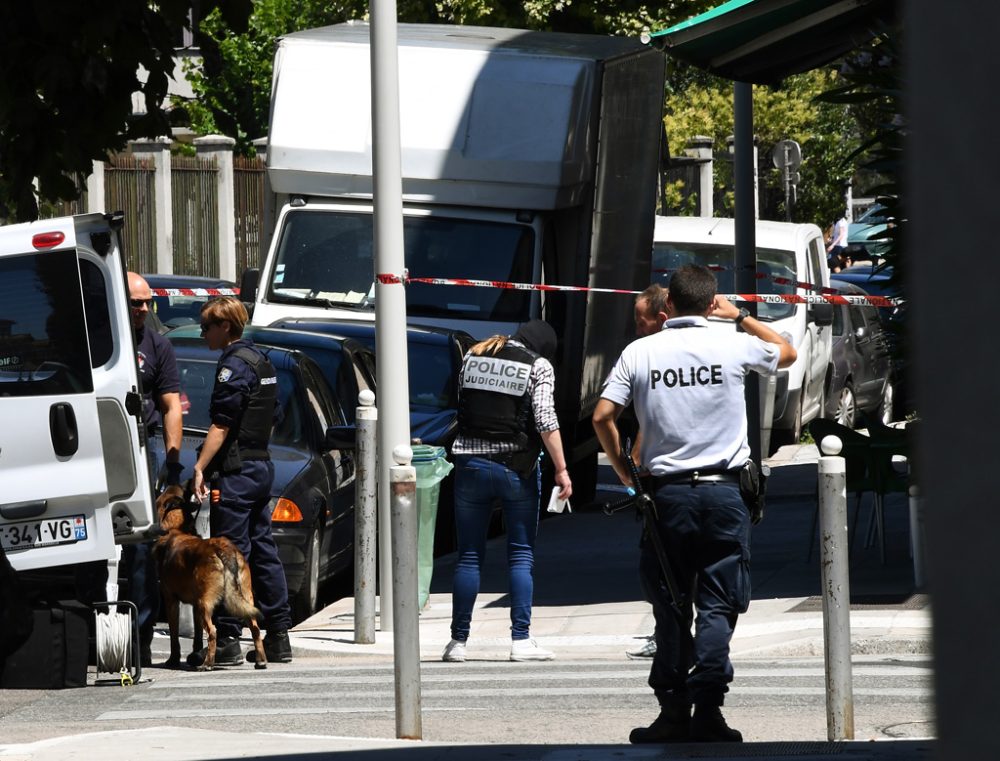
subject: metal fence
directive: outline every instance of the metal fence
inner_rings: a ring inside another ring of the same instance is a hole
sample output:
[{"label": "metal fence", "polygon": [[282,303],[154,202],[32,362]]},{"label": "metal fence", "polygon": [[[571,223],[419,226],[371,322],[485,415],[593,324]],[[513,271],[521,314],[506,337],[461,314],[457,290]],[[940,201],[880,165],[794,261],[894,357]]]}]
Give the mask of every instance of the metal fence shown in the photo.
[{"label": "metal fence", "polygon": [[154,189],[154,162],[150,159],[139,158],[129,153],[111,155],[105,165],[105,211],[124,211],[124,226],[119,236],[128,269],[144,273],[156,271],[156,253]]},{"label": "metal fence", "polygon": [[236,271],[238,277],[247,267],[260,267],[263,254],[262,247],[262,224],[264,216],[265,166],[263,159],[233,156],[236,256]]},{"label": "metal fence", "polygon": [[171,157],[171,183],[173,250],[173,272],[177,274],[198,275],[217,277],[219,273],[219,237],[217,164],[215,160],[175,155]]}]

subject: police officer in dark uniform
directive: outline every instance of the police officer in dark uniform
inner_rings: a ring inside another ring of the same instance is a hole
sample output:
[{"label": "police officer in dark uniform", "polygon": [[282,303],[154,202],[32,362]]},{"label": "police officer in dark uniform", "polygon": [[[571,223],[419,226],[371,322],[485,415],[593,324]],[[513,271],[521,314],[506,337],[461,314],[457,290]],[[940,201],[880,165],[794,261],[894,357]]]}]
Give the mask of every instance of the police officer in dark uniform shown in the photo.
[{"label": "police officer in dark uniform", "polygon": [[[201,332],[211,349],[222,349],[210,405],[211,424],[194,467],[194,492],[200,500],[211,495],[210,534],[230,538],[248,561],[252,574],[256,605],[262,612],[267,633],[263,643],[269,662],[291,662],[292,654],[287,631],[292,623],[286,581],[272,532],[269,506],[274,470],[268,451],[277,398],[277,375],[268,359],[242,333],[249,316],[241,302],[234,297],[222,297],[208,301],[201,310]],[[238,665],[243,659],[239,640],[243,621],[216,613],[217,641],[216,665]],[[204,662],[206,648],[187,657],[189,665],[198,666]],[[251,649],[246,658],[252,662],[255,655]]]},{"label": "police officer in dark uniform", "polygon": [[[633,401],[643,436],[639,460],[652,477],[655,490],[656,523],[681,599],[673,606],[654,547],[647,538],[639,558],[644,589],[652,592],[657,647],[648,679],[662,710],[651,726],[633,729],[630,742],[742,741],[741,733],[727,725],[720,710],[733,675],[728,649],[739,613],[746,611],[750,599],[749,558],[750,515],[739,488],[740,474],[750,457],[743,381],[748,370],[769,374],[794,362],[796,351],[774,331],[716,293],[716,278],[706,267],[687,265],[675,272],[669,284],[667,319],[661,331],[633,342],[625,349],[607,380],[592,420],[607,457],[623,483],[631,485],[631,475],[621,453],[616,421],[624,406]],[[709,326],[708,317],[735,321],[738,330],[729,331]],[[692,604],[696,612],[694,638],[689,634]]]},{"label": "police officer in dark uniform", "polygon": [[[180,382],[173,345],[147,322],[153,301],[151,288],[142,276],[134,272],[127,272],[130,303],[130,320],[133,328],[143,397],[143,418],[148,439],[161,434],[164,442],[165,460],[161,474],[152,454],[152,448],[148,448],[150,480],[154,487],[161,481],[166,486],[180,484],[183,467],[179,461],[183,430],[183,415],[180,398]],[[128,543],[122,547],[121,564],[129,581],[129,593],[126,598],[136,605],[141,665],[148,666],[152,663],[151,645],[158,613],[160,596],[155,562],[152,553],[153,542]],[[81,564],[75,573],[79,599],[89,603],[107,600],[108,565],[104,560]]]}]

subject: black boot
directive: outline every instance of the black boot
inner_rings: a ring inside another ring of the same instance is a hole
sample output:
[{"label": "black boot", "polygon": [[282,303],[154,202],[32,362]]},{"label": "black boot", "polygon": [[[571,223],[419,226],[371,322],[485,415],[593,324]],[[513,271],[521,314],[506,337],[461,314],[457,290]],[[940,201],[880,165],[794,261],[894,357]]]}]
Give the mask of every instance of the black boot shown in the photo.
[{"label": "black boot", "polygon": [[[263,640],[264,653],[269,663],[288,663],[292,661],[292,651],[288,634],[286,630],[275,630],[277,631],[267,633]],[[246,655],[246,660],[252,663],[256,663],[256,652],[252,648]]]},{"label": "black boot", "polygon": [[633,744],[686,742],[690,740],[690,728],[691,706],[685,703],[676,703],[663,706],[660,714],[654,722],[648,727],[638,727],[632,730],[628,740]]},{"label": "black boot", "polygon": [[[242,665],[242,649],[238,637],[218,637],[216,644],[215,666],[231,666]],[[207,646],[200,650],[190,653],[186,660],[191,667],[200,668],[205,661],[207,656]]]},{"label": "black boot", "polygon": [[729,727],[726,723],[719,706],[711,705],[696,705],[690,724],[690,740],[697,742],[742,742],[742,735],[739,731]]}]

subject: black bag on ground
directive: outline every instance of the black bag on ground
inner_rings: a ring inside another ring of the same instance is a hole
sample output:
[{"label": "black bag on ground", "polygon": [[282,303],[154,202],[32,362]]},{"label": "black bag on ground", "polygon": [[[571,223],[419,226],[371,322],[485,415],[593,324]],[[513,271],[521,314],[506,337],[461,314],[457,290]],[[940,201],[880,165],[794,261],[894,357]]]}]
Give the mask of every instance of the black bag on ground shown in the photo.
[{"label": "black bag on ground", "polygon": [[57,689],[69,687],[83,687],[87,686],[88,650],[89,642],[88,621],[94,615],[88,606],[72,600],[49,603],[42,602],[32,605],[33,627],[31,635],[22,646],[7,656],[0,677],[0,689]]},{"label": "black bag on ground", "polygon": [[752,525],[758,525],[763,518],[766,488],[766,480],[770,473],[769,467],[765,465],[760,467],[752,460],[748,460],[740,472],[739,479],[739,488],[741,496],[749,511]]}]

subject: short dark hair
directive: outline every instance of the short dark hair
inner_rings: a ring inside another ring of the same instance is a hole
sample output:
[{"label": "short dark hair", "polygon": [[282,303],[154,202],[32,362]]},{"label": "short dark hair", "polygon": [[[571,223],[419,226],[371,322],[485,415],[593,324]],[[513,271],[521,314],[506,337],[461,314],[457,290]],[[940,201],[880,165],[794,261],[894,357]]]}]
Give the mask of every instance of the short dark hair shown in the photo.
[{"label": "short dark hair", "polygon": [[668,290],[658,283],[653,283],[635,297],[636,304],[643,301],[647,303],[647,311],[654,316],[662,312],[666,313],[667,309],[666,306],[668,294]]},{"label": "short dark hair", "polygon": [[674,272],[669,283],[669,298],[677,315],[702,315],[710,308],[714,301],[717,291],[717,283],[715,275],[706,267],[699,265],[688,264],[682,266]]}]

